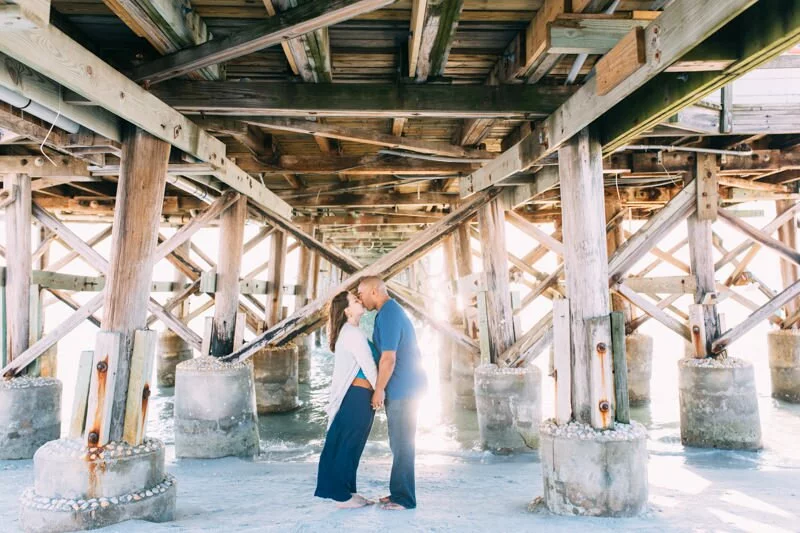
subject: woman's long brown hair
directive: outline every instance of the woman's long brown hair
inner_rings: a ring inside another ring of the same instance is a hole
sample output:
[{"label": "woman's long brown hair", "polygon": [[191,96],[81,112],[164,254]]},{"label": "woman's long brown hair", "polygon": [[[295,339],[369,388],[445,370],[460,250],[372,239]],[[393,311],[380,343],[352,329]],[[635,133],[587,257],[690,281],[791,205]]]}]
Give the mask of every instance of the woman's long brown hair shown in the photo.
[{"label": "woman's long brown hair", "polygon": [[348,295],[348,291],[344,291],[337,294],[331,301],[329,305],[329,313],[327,330],[329,343],[329,347],[331,352],[335,351],[336,342],[343,326],[347,322],[347,317],[344,310],[349,306]]}]

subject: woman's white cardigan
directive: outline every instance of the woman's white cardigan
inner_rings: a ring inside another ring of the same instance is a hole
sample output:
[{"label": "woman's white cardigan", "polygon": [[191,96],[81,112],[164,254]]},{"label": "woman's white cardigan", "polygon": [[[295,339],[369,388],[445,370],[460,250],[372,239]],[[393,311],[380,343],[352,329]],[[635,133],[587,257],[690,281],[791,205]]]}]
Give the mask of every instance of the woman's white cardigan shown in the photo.
[{"label": "woman's white cardigan", "polygon": [[360,369],[362,369],[368,381],[375,389],[377,378],[377,368],[365,334],[358,328],[346,322],[341,330],[335,345],[335,356],[334,367],[330,389],[329,402],[327,410],[329,429],[340,407],[345,395]]}]

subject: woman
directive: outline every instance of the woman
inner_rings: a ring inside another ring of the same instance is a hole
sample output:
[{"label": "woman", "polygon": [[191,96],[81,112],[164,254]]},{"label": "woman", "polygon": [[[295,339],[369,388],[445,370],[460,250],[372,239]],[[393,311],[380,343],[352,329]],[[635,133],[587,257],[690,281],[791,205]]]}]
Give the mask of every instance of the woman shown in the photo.
[{"label": "woman", "polygon": [[376,354],[358,325],[365,310],[358,298],[349,292],[341,292],[334,297],[330,305],[328,328],[329,345],[335,356],[335,360],[327,412],[329,417],[325,444],[320,458],[315,496],[335,500],[339,508],[356,508],[375,503],[356,493],[356,478],[359,462],[373,423],[374,412],[371,406],[371,397],[377,378]]}]

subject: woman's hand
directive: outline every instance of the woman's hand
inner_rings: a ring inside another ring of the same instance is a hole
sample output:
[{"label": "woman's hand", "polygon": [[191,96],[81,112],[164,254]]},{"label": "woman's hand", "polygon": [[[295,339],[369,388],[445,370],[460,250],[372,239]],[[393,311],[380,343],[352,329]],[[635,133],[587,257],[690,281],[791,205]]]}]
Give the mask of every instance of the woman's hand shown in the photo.
[{"label": "woman's hand", "polygon": [[371,401],[373,409],[376,410],[384,406],[385,400],[385,391],[382,389],[376,389],[373,393],[372,397],[372,401]]}]

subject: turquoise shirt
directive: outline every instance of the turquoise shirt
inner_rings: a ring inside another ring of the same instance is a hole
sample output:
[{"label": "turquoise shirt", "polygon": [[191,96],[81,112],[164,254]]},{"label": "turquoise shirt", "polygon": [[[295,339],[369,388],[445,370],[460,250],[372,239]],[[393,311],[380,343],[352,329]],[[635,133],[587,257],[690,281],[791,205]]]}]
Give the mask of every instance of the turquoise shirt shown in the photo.
[{"label": "turquoise shirt", "polygon": [[421,392],[425,388],[426,379],[421,367],[421,356],[413,324],[399,304],[393,299],[388,299],[381,308],[376,316],[373,334],[373,340],[379,352],[396,351],[396,361],[394,371],[386,387],[386,399],[391,400],[398,400],[414,396]]},{"label": "turquoise shirt", "polygon": [[[372,353],[373,358],[377,366],[379,362],[381,354],[377,349],[373,342],[368,340],[369,345]],[[360,378],[366,380],[366,376],[361,368],[359,368],[359,371],[355,378]]]}]

